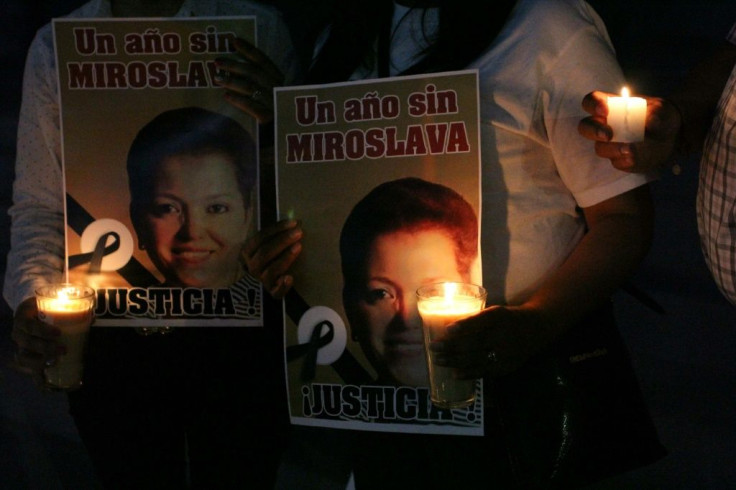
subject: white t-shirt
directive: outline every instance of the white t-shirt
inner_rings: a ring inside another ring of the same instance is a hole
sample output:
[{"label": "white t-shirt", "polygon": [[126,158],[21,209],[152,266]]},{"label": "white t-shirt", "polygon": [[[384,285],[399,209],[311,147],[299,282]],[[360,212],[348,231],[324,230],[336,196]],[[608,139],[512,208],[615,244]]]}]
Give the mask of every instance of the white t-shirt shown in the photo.
[{"label": "white t-shirt", "polygon": [[593,90],[620,91],[625,81],[603,22],[585,1],[520,0],[494,45],[470,67],[479,69],[480,77],[483,203],[482,220],[482,247],[484,282],[490,297],[514,304],[522,302],[567,258],[583,236],[585,225],[579,209],[594,205],[646,183],[651,177],[617,171],[607,160],[596,157],[591,143],[578,134],[577,123],[586,115],[580,106],[583,96]]},{"label": "white t-shirt", "polygon": [[[603,22],[594,10],[583,0],[520,0],[494,43],[469,67],[479,69],[482,160],[482,213],[481,220],[483,285],[489,290],[489,303],[522,303],[569,256],[584,234],[585,224],[579,208],[591,206],[647,183],[653,177],[617,171],[608,160],[595,156],[592,143],[578,134],[577,124],[586,115],[581,106],[582,97],[592,90],[620,91],[625,81]],[[413,64],[426,36],[430,37],[437,24],[436,9],[428,13],[395,5],[390,57],[390,75],[396,75]],[[375,63],[369,62],[355,72],[352,79],[376,78]],[[429,32],[421,33],[422,22]]]}]

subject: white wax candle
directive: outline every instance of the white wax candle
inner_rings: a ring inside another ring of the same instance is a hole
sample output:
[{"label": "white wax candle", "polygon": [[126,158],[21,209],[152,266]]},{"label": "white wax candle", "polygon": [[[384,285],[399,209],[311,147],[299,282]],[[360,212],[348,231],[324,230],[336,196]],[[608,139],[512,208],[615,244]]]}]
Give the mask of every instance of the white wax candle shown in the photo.
[{"label": "white wax candle", "polygon": [[634,142],[644,140],[647,105],[646,99],[639,97],[630,97],[628,89],[624,86],[621,97],[611,96],[607,97],[608,111],[607,123],[613,130],[613,134],[612,141],[619,142]]}]

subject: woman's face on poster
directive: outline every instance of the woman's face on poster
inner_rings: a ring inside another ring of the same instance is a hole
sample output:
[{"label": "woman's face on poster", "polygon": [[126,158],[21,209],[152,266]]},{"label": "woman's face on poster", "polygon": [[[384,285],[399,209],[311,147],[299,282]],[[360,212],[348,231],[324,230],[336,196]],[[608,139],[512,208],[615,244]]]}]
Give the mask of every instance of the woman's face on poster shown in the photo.
[{"label": "woman's face on poster", "polygon": [[181,286],[214,288],[230,286],[241,276],[240,254],[248,232],[249,213],[246,207],[246,201],[239,188],[235,164],[225,153],[207,153],[192,155],[174,155],[163,160],[158,166],[150,204],[143,213],[139,239],[154,263],[168,283]]},{"label": "woman's face on poster", "polygon": [[357,318],[351,319],[351,328],[359,340],[364,351],[382,377],[389,376],[400,384],[414,386],[428,386],[428,377],[421,322],[416,305],[416,290],[423,285],[438,282],[463,280],[462,274],[458,271],[454,244],[447,234],[437,228],[406,232],[402,231],[381,235],[373,241],[366,264],[367,280],[360,290],[354,311]]}]

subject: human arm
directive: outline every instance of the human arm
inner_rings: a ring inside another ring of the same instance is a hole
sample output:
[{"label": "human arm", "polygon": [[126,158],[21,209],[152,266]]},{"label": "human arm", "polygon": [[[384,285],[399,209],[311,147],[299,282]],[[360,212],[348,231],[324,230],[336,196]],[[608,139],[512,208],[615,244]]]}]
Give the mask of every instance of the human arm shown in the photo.
[{"label": "human arm", "polygon": [[697,223],[703,257],[713,279],[721,292],[732,304],[736,305],[736,237],[733,232],[736,225],[736,215],[733,210],[736,203],[736,178],[733,170],[736,165],[736,129],[732,123],[736,114],[736,65],[725,88],[715,116],[710,136],[705,143],[699,169],[699,182],[696,201]]},{"label": "human arm", "polygon": [[[528,122],[531,141],[543,141],[546,149],[531,157],[528,151],[510,153],[505,190],[508,209],[503,225],[509,234],[509,264],[498,272],[505,275],[503,294],[490,298],[492,307],[471,320],[460,323],[451,335],[466,336],[459,343],[450,337],[450,366],[462,368],[464,375],[481,373],[488,365],[489,353],[495,352],[497,361],[490,375],[500,375],[516,369],[605,302],[642,259],[651,241],[652,207],[647,184],[651,176],[621,172],[594,155],[588,142],[578,135],[577,126],[581,116],[580,101],[591,87],[605,87],[610,91],[624,84],[623,75],[599,18],[581,2],[574,3],[580,8],[570,11],[572,4],[538,2],[532,12],[530,25],[539,26],[538,31],[524,30],[531,37],[527,51],[536,52],[537,46],[560,46],[553,56],[544,49],[536,60],[544,69],[525,97],[538,103]],[[486,270],[496,257],[488,253],[488,227],[494,218],[492,213],[484,213],[483,265]],[[544,159],[550,160],[553,169],[544,181],[538,180]],[[530,199],[538,199],[538,208],[530,213],[525,206]],[[514,172],[532,169],[515,182],[510,180]],[[502,136],[519,138],[518,134],[498,130],[497,142]],[[486,274],[484,282],[492,287],[497,279]],[[529,146],[530,141],[522,141],[515,149]],[[537,234],[549,222],[551,227]],[[512,94],[520,88],[514,84]]]},{"label": "human arm", "polygon": [[54,342],[54,331],[36,319],[34,290],[41,285],[61,281],[64,261],[64,240],[63,195],[60,158],[60,136],[54,62],[49,26],[39,31],[30,48],[24,74],[22,102],[19,120],[13,200],[9,213],[11,217],[10,242],[3,294],[14,313],[11,336],[18,350],[12,365],[17,369],[32,376],[36,381],[40,381],[47,361],[52,362],[58,354],[59,345]]},{"label": "human arm", "polygon": [[[625,280],[645,256],[650,246],[653,220],[653,208],[648,186],[644,185],[583,209],[589,230],[564,263],[522,304],[513,306],[494,305],[473,317],[456,323],[442,340],[431,346],[438,364],[456,368],[458,376],[465,378],[475,378],[488,375],[500,376],[514,371],[564,333],[585,315],[604,302]],[[495,362],[490,362],[488,355],[495,352]]]},{"label": "human arm", "polygon": [[63,189],[61,165],[60,129],[54,58],[50,25],[38,32],[29,50],[23,80],[22,101],[18,124],[17,149],[13,187],[13,204],[8,211],[11,218],[10,241],[3,295],[12,309],[23,300],[33,295],[36,287],[61,280],[64,263],[64,240]]}]

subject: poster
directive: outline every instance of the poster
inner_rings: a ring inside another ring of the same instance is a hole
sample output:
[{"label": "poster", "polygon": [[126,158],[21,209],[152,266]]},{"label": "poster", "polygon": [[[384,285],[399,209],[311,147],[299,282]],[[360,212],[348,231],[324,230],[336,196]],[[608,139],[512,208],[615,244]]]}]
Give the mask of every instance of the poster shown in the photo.
[{"label": "poster", "polygon": [[[302,251],[293,268],[294,287],[285,299],[284,331],[290,416],[293,424],[361,430],[483,435],[482,385],[477,382],[475,402],[469,408],[442,410],[430,404],[425,355],[415,297],[416,289],[424,283],[451,280],[480,281],[479,227],[481,201],[477,71],[469,71],[277,89],[276,166],[278,216],[299,219],[304,233]],[[452,233],[435,225],[435,218],[452,222]]]},{"label": "poster", "polygon": [[255,43],[256,25],[254,17],[182,19],[55,19],[53,23],[59,84],[65,193],[66,241],[68,280],[93,286],[97,291],[96,326],[262,326],[261,285],[246,274],[240,258],[243,241],[259,227],[259,211],[257,123],[225,102],[223,90],[215,84],[216,58],[233,54],[233,39],[237,36]]}]

